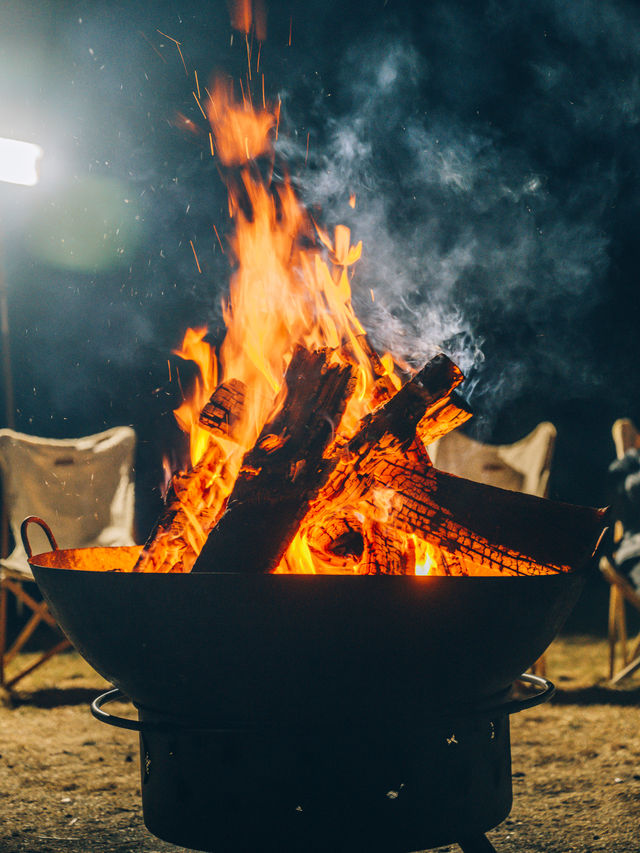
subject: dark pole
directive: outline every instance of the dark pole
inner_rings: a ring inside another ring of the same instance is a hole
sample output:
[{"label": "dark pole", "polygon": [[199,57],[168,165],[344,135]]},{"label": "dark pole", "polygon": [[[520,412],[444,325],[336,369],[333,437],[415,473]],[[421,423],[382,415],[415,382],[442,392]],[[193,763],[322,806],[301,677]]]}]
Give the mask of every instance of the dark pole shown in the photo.
[{"label": "dark pole", "polygon": [[[7,288],[6,278],[4,274],[4,262],[3,249],[0,234],[0,335],[2,339],[2,352],[3,372],[5,395],[5,418],[6,426],[13,429],[15,425],[13,387],[10,351],[10,335]],[[9,548],[9,531],[8,518],[4,493],[2,493],[2,510],[0,524],[0,557],[7,556]]]},{"label": "dark pole", "polygon": [[13,386],[10,349],[10,335],[7,286],[4,270],[4,259],[0,237],[0,332],[2,340],[2,351],[3,373],[5,392],[4,396],[5,402],[5,421],[7,426],[12,429],[15,427]]}]

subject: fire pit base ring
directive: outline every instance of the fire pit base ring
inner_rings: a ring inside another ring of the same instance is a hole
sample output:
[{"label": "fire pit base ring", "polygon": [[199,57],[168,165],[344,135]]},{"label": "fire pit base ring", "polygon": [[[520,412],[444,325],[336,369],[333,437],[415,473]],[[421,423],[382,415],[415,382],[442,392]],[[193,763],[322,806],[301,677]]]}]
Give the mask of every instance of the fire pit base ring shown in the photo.
[{"label": "fire pit base ring", "polygon": [[488,707],[418,720],[413,730],[395,726],[368,728],[366,720],[347,720],[328,726],[291,731],[275,727],[224,729],[193,728],[157,712],[139,708],[139,721],[112,716],[101,709],[106,702],[124,698],[118,689],[101,695],[91,706],[95,717],[109,724],[139,731],[144,822],[151,833],[164,840],[193,849],[223,853],[246,851],[369,851],[383,853],[405,853],[457,842],[466,853],[494,850],[483,834],[507,818],[512,802],[509,714],[548,700],[555,690],[550,681],[526,674],[522,679],[538,688],[537,693]]}]

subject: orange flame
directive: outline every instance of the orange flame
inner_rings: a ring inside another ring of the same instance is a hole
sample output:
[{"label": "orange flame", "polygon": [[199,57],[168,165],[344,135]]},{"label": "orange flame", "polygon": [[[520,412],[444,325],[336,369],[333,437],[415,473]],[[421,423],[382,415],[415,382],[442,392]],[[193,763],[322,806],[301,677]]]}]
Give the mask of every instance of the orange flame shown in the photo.
[{"label": "orange flame", "polygon": [[[160,561],[178,560],[184,571],[191,567],[209,524],[220,514],[239,468],[239,459],[253,446],[274,406],[295,347],[300,344],[310,350],[330,348],[334,362],[349,362],[355,369],[357,381],[340,424],[334,424],[334,446],[343,444],[357,429],[360,419],[379,403],[381,379],[398,389],[401,384],[393,357],[386,353],[376,363],[351,302],[351,276],[362,251],[362,243],[352,245],[349,228],[339,224],[331,235],[312,221],[298,199],[287,176],[277,184],[263,177],[256,158],[273,158],[280,106],[254,109],[246,96],[235,100],[231,84],[218,81],[213,84],[207,104],[216,156],[229,171],[227,181],[234,231],[227,239],[234,268],[230,282],[229,295],[222,308],[227,333],[217,356],[205,342],[206,329],[189,330],[177,355],[197,362],[201,371],[192,399],[183,403],[175,413],[181,428],[190,432],[192,464],[208,468],[206,501],[191,490],[177,491],[193,530],[182,538],[196,554],[189,560],[178,549]],[[402,532],[385,532],[385,521],[395,493],[380,489],[365,501],[340,508],[341,518],[333,521],[329,510],[327,524],[337,523],[336,535],[343,546],[338,552],[310,544],[308,528],[300,528],[277,571],[296,572],[365,572],[363,552],[375,547],[375,537],[391,535],[400,558],[423,573],[432,562],[426,544]],[[227,442],[206,432],[199,424],[199,414],[219,382],[240,379],[246,389],[241,421]],[[275,448],[283,437],[269,434],[264,440]],[[241,5],[246,26],[250,4]]]}]

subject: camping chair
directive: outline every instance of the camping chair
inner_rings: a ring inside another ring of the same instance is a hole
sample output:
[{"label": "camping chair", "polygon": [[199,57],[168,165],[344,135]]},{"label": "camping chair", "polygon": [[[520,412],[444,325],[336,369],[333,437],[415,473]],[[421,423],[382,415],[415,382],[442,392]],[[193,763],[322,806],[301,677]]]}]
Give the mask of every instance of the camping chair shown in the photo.
[{"label": "camping chair", "polygon": [[[491,445],[474,440],[455,430],[445,435],[428,448],[433,464],[441,470],[472,480],[493,486],[543,497],[547,497],[550,472],[556,436],[556,428],[551,422],[541,422],[526,436],[513,444]],[[543,676],[547,670],[544,654],[533,666],[534,672]]]},{"label": "camping chair", "polygon": [[[45,602],[34,598],[35,584],[20,535],[20,524],[27,515],[41,516],[50,526],[60,548],[134,545],[134,487],[133,470],[136,435],[131,427],[116,427],[100,433],[76,439],[48,439],[22,434],[9,429],[0,429],[0,469],[3,491],[3,511],[14,539],[14,548],[8,556],[6,544],[0,564],[0,686],[10,689],[23,677],[70,644],[65,638],[61,639],[59,630]],[[55,642],[30,665],[8,676],[7,668],[41,623],[45,623],[56,631]],[[7,648],[8,595],[14,596],[18,610],[27,607],[31,612],[26,624]],[[47,551],[51,547],[43,536],[41,549],[38,528],[33,535],[34,552]]]},{"label": "camping chair", "polygon": [[[616,684],[640,669],[640,635],[629,652],[625,602],[640,611],[640,594],[629,581],[618,569],[612,552],[600,558],[600,570],[610,586],[608,621],[609,677],[612,684]],[[640,434],[631,420],[626,418],[616,420],[611,428],[617,458],[622,459],[627,451],[634,448],[640,449]],[[614,526],[613,541],[614,547],[622,539],[624,528],[622,521],[617,519]],[[616,659],[619,651],[622,662],[622,668],[616,673]]]}]

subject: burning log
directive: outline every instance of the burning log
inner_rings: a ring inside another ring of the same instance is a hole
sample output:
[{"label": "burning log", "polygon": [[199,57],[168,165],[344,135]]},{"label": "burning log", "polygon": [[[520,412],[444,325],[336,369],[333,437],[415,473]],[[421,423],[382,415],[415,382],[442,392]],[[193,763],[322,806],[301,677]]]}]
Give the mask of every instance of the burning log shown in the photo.
[{"label": "burning log", "polygon": [[347,451],[303,521],[311,547],[327,553],[326,534],[328,517],[367,503],[372,511],[362,515],[374,518],[380,492],[393,495],[386,502],[384,523],[375,525],[375,548],[363,547],[364,571],[396,571],[399,564],[391,548],[386,558],[382,554],[381,528],[389,541],[398,540],[394,530],[417,536],[443,550],[442,569],[445,573],[472,574],[487,570],[521,575],[567,571],[581,542],[586,562],[597,543],[588,541],[587,530],[592,530],[593,510],[578,511],[571,507],[571,524],[563,527],[558,506],[542,499],[474,483],[441,472],[432,467],[421,441],[415,439],[418,426],[423,437],[431,442],[450,425],[470,416],[467,408],[452,397],[452,387],[461,377],[457,368],[442,355],[431,362],[389,402],[364,419],[362,428],[347,445]]},{"label": "burning log", "polygon": [[468,403],[454,390],[450,395],[446,396],[438,405],[431,407],[417,425],[416,434],[421,443],[427,447],[438,439],[460,426],[472,417],[472,412]]},{"label": "burning log", "polygon": [[308,351],[298,346],[285,377],[287,395],[275,417],[264,428],[252,450],[246,454],[225,511],[211,532],[193,568],[194,572],[228,571],[230,566],[245,572],[268,572],[277,565],[290,542],[310,502],[327,480],[337,461],[324,458],[325,451],[332,440],[353,388],[352,371],[349,366],[329,365],[329,350]]},{"label": "burning log", "polygon": [[[406,537],[399,534],[389,516],[389,508],[395,498],[395,485],[389,481],[382,483],[374,481],[372,473],[389,452],[393,458],[430,465],[424,446],[416,436],[418,427],[423,438],[430,442],[470,416],[469,408],[454,390],[464,379],[459,368],[441,353],[433,359],[382,406],[363,419],[360,429],[343,450],[341,457],[326,486],[322,489],[302,524],[312,550],[330,560],[342,543],[327,543],[328,531],[342,529],[335,516],[351,517],[346,527],[353,527],[354,510],[368,521],[361,525],[360,546],[361,562],[357,571],[368,573],[404,573],[413,571],[413,557]],[[357,540],[351,537],[352,548]]]},{"label": "burning log", "polygon": [[[457,366],[443,354],[439,354],[431,360],[389,400],[364,418],[361,427],[355,436],[347,444],[347,454],[354,457],[363,457],[386,438],[391,437],[398,441],[401,448],[406,449],[414,441],[417,427],[422,419],[435,417],[445,402],[449,402],[451,393],[463,380],[463,375]],[[357,458],[354,462],[357,468]]]},{"label": "burning log", "polygon": [[[373,474],[373,479],[381,484],[393,483],[400,500],[393,502],[390,508],[390,523],[406,531],[415,533],[452,555],[456,554],[463,574],[474,573],[472,566],[519,575],[535,575],[568,571],[577,564],[586,563],[598,544],[593,538],[594,509],[566,505],[522,493],[510,491],[463,479],[424,464],[403,464],[401,460],[386,459]],[[606,510],[595,511],[604,522]]]},{"label": "burning log", "polygon": [[415,561],[415,553],[413,548],[407,546],[406,539],[394,528],[387,524],[375,520],[366,522],[363,528],[363,552],[359,572],[363,574],[408,574],[413,572]]},{"label": "burning log", "polygon": [[[212,441],[198,463],[184,472],[177,473],[172,479],[165,501],[165,506],[149,536],[133,571],[190,571],[209,531],[219,516],[219,508],[223,501],[219,491],[229,491],[240,462],[233,459],[218,441]],[[215,438],[233,441],[235,432],[241,420],[244,405],[245,387],[241,381],[233,379],[218,386],[200,415],[200,422]],[[200,508],[196,516],[193,507]]]}]

